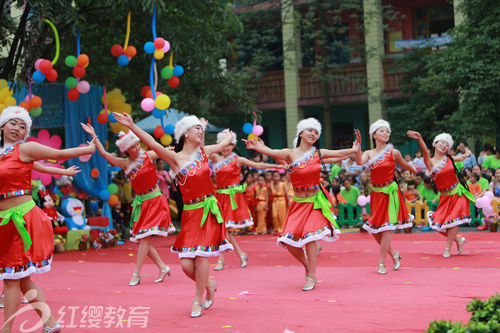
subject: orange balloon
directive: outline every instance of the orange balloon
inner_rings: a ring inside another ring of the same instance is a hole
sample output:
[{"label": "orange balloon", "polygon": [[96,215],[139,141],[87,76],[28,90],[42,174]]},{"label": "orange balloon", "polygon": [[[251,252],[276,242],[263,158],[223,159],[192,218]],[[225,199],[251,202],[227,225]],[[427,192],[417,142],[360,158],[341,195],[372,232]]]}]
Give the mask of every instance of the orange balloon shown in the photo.
[{"label": "orange balloon", "polygon": [[108,200],[108,204],[111,206],[115,206],[118,202],[119,199],[118,198],[115,194],[111,194],[109,199]]},{"label": "orange balloon", "polygon": [[124,54],[128,57],[134,57],[136,55],[137,51],[135,47],[133,46],[129,46],[125,49]]},{"label": "orange balloon", "polygon": [[42,99],[40,97],[36,96],[35,96],[31,98],[30,103],[31,107],[33,108],[37,108],[41,106],[42,104]]},{"label": "orange balloon", "polygon": [[19,105],[21,107],[27,110],[28,111],[30,111],[31,107],[31,106],[30,102],[26,101],[22,101]]},{"label": "orange balloon", "polygon": [[78,65],[85,67],[89,62],[89,57],[85,54],[80,54],[80,56],[78,56],[77,61]]},{"label": "orange balloon", "polygon": [[93,170],[92,168],[91,175],[93,178],[97,178],[99,175],[99,170],[95,168]]}]

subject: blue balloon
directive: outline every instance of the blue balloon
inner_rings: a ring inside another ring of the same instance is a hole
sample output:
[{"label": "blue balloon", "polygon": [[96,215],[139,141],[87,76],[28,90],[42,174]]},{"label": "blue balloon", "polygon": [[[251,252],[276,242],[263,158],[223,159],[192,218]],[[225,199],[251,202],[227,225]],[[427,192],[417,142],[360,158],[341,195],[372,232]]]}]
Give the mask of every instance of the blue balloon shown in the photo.
[{"label": "blue balloon", "polygon": [[99,197],[102,199],[100,200],[107,201],[110,197],[110,192],[106,189],[103,190],[99,192]]},{"label": "blue balloon", "polygon": [[153,109],[152,113],[153,115],[156,119],[160,119],[165,115],[165,111],[163,110],[159,110],[158,108],[154,108],[156,109]]},{"label": "blue balloon", "polygon": [[144,45],[144,49],[146,53],[150,54],[154,53],[154,52],[156,49],[153,42],[146,42]]},{"label": "blue balloon", "polygon": [[178,77],[182,76],[182,75],[184,72],[184,70],[182,66],[181,66],[178,65],[173,68],[173,74]]},{"label": "blue balloon", "polygon": [[124,54],[123,54],[119,56],[117,60],[118,64],[123,67],[128,65],[129,61],[128,57]]},{"label": "blue balloon", "polygon": [[116,123],[117,121],[114,116],[113,113],[110,112],[108,115],[108,119],[110,123]]},{"label": "blue balloon", "polygon": [[175,130],[175,126],[172,124],[167,124],[164,128],[165,134],[172,135],[173,135]]},{"label": "blue balloon", "polygon": [[32,77],[35,82],[38,83],[42,83],[45,79],[45,75],[40,71],[38,70],[34,72]]},{"label": "blue balloon", "polygon": [[253,127],[254,126],[250,123],[245,123],[243,126],[243,131],[245,134],[249,134],[252,133]]}]

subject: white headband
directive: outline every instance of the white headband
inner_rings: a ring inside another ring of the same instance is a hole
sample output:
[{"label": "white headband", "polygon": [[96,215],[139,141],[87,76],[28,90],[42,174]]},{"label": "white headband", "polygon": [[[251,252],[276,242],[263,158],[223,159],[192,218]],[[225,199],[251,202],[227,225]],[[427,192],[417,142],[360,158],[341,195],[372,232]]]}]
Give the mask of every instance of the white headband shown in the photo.
[{"label": "white headband", "polygon": [[128,131],[126,134],[123,132],[119,132],[119,138],[116,142],[116,144],[120,150],[121,152],[125,152],[132,146],[136,143],[140,141],[140,140],[132,131]]},{"label": "white headband", "polygon": [[441,133],[434,138],[433,142],[433,146],[435,146],[438,141],[443,141],[448,142],[450,150],[453,146],[453,142],[454,143],[451,135],[447,133]]},{"label": "white headband", "polygon": [[391,132],[390,124],[386,121],[382,119],[379,119],[373,123],[370,127],[369,131],[370,135],[371,138],[375,132],[380,128],[383,127],[387,127],[389,131],[390,134]]},{"label": "white headband", "polygon": [[201,122],[199,118],[193,115],[189,115],[191,116],[186,116],[184,117],[176,123],[174,133],[174,137],[177,143],[179,142],[183,134],[184,134],[191,128],[198,125],[203,127],[205,131],[205,127]]},{"label": "white headband", "polygon": [[301,132],[307,129],[315,129],[318,133],[318,138],[319,136],[320,138],[321,134],[322,127],[318,120],[314,118],[309,118],[302,120],[298,123],[297,128],[297,132],[296,136],[298,137]]},{"label": "white headband", "polygon": [[[217,136],[217,143],[218,143],[224,140],[228,135],[228,133],[229,129],[227,129],[223,131],[218,133]],[[236,145],[237,142],[236,135],[235,133],[232,133],[233,137],[231,144]]]},{"label": "white headband", "polygon": [[9,106],[4,108],[0,115],[0,127],[4,126],[9,120],[14,119],[20,119],[25,123],[26,127],[25,135],[22,141],[26,141],[30,134],[30,130],[32,125],[32,120],[27,110],[21,107],[17,106]]}]

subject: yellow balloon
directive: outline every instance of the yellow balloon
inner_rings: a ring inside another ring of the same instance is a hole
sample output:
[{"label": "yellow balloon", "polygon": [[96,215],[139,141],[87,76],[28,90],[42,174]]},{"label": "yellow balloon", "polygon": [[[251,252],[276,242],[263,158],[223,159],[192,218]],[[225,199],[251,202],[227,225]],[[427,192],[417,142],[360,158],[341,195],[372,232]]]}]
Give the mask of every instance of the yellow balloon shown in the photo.
[{"label": "yellow balloon", "polygon": [[3,110],[5,107],[6,106],[2,103],[0,103],[0,114],[1,114]]},{"label": "yellow balloon", "polygon": [[172,136],[167,134],[164,134],[161,138],[161,143],[165,146],[167,146],[171,144],[172,142]]},{"label": "yellow balloon", "polygon": [[155,99],[155,105],[158,109],[163,110],[167,109],[170,106],[171,102],[170,97],[164,94],[162,95],[157,95],[157,97]]},{"label": "yellow balloon", "polygon": [[13,91],[8,87],[5,87],[1,89],[2,93],[7,97],[7,96],[11,96],[13,95]]},{"label": "yellow balloon", "polygon": [[120,112],[123,113],[125,113],[130,114],[132,110],[132,108],[130,104],[126,103],[125,104],[124,103],[120,109]]},{"label": "yellow balloon", "polygon": [[117,122],[115,123],[109,123],[110,126],[112,130],[112,132],[116,134],[122,131],[125,133],[126,133],[130,130],[128,128],[124,126]]},{"label": "yellow balloon", "polygon": [[257,139],[259,137],[255,135],[256,134],[250,133],[247,138],[249,140]]},{"label": "yellow balloon", "polygon": [[3,89],[3,88],[8,86],[8,82],[4,79],[0,79],[0,90]]},{"label": "yellow balloon", "polygon": [[8,96],[10,97],[5,98],[4,104],[7,106],[15,106],[17,103],[14,97]]},{"label": "yellow balloon", "polygon": [[164,58],[164,52],[162,50],[156,49],[154,53],[154,55],[155,59],[160,60]]}]

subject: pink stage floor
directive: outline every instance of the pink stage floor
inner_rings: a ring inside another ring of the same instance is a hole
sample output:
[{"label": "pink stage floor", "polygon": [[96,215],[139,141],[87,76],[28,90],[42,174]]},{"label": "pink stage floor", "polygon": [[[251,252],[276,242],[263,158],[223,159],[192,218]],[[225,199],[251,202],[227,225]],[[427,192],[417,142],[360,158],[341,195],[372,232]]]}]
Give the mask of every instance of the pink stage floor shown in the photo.
[{"label": "pink stage floor", "polygon": [[[159,284],[153,283],[158,274],[157,268],[149,259],[143,268],[141,284],[132,288],[128,286],[136,257],[136,246],[130,243],[113,248],[81,252],[73,251],[55,255],[52,272],[32,277],[43,289],[53,312],[65,327],[62,332],[281,332],[288,330],[296,333],[303,332],[421,332],[427,328],[430,321],[442,319],[467,322],[471,315],[466,312],[466,304],[474,298],[486,299],[499,290],[498,278],[500,274],[500,234],[485,232],[462,232],[469,242],[460,256],[442,257],[445,246],[445,238],[435,232],[407,234],[393,234],[393,247],[402,254],[402,265],[400,271],[393,271],[391,258],[387,258],[388,275],[377,275],[378,246],[373,238],[365,233],[346,233],[335,243],[322,242],[323,249],[320,254],[317,275],[319,280],[315,290],[308,292],[300,291],[304,283],[304,271],[286,250],[277,247],[274,236],[241,236],[236,239],[249,258],[247,268],[239,268],[239,258],[233,253],[227,256],[224,270],[210,273],[218,283],[214,305],[199,318],[191,319],[189,315],[194,294],[194,283],[182,273],[177,256],[169,252],[175,236],[153,239],[153,243],[166,263],[172,268],[172,277]],[[15,330],[27,319],[26,329],[33,326],[37,318],[34,311],[26,311],[16,319]],[[212,271],[218,258],[210,258]],[[92,324],[101,328],[88,327]],[[452,254],[457,250],[454,244]]]}]

